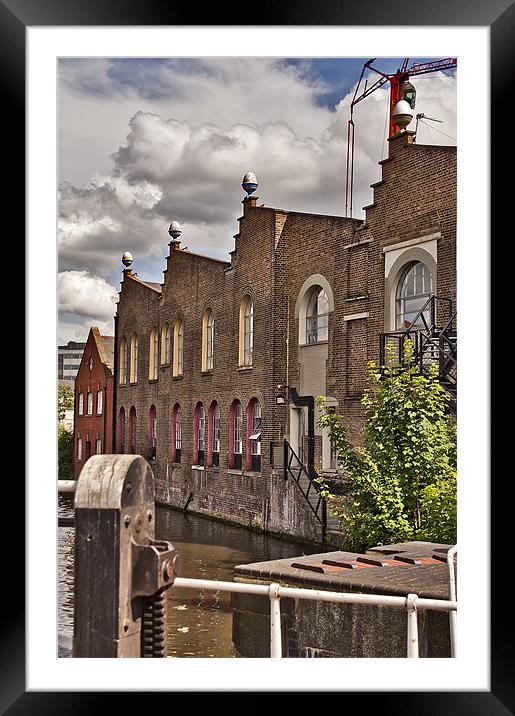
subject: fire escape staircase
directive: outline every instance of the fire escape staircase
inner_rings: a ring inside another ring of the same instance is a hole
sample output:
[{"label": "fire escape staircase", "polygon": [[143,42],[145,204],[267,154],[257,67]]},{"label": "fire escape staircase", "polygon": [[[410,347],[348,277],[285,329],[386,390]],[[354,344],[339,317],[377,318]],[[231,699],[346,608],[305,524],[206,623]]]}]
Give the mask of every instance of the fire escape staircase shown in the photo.
[{"label": "fire escape staircase", "polygon": [[413,361],[420,375],[429,375],[430,366],[436,364],[438,380],[449,396],[449,411],[455,415],[457,407],[457,336],[456,323],[457,313],[449,299],[431,295],[408,327],[402,330],[380,334],[380,358],[381,372],[384,377],[391,374],[392,368],[397,366],[401,369],[405,367],[404,352],[406,340],[412,341],[414,354]]}]

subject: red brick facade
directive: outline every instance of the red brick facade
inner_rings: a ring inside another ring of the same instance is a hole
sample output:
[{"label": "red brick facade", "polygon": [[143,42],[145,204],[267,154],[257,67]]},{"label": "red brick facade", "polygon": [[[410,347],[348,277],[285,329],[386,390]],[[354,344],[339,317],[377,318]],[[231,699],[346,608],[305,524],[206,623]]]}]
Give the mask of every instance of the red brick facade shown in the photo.
[{"label": "red brick facade", "polygon": [[[382,180],[374,185],[374,201],[366,210],[365,220],[291,212],[257,205],[256,197],[243,200],[244,210],[230,263],[193,254],[172,244],[162,284],[145,283],[129,270],[125,270],[116,319],[115,383],[116,450],[131,450],[129,415],[135,411],[135,450],[151,460],[160,501],[257,527],[307,537],[319,537],[318,529],[297,487],[270,464],[271,445],[286,438],[295,444],[295,433],[306,434],[293,420],[302,419],[288,400],[288,387],[304,394],[332,396],[350,429],[352,438],[359,443],[362,414],[360,399],[364,389],[367,362],[379,358],[379,333],[392,328],[393,292],[404,267],[416,261],[426,262],[432,274],[434,293],[456,300],[456,148],[416,145],[410,131],[392,137],[391,156],[382,162]],[[310,346],[306,338],[306,300],[316,285],[325,287],[330,306],[327,339]],[[161,366],[162,327],[169,323],[174,345],[173,328],[179,318],[183,325],[183,373],[174,377],[172,358]],[[240,366],[242,313],[241,306],[247,295],[253,302],[253,365]],[[202,318],[210,310],[215,322],[213,370],[202,370]],[[252,465],[252,405],[258,400],[261,408],[261,458]],[[315,435],[315,468],[329,469],[327,442],[318,429]],[[159,339],[158,379],[149,377],[150,332],[156,327]],[[220,406],[219,464],[212,465],[214,400]],[[138,335],[138,380],[130,384],[130,343],[132,334]],[[234,454],[237,400],[241,406],[241,468]],[[202,424],[202,406],[205,414],[204,463],[198,466],[199,428]],[[180,463],[177,458],[175,416],[180,405],[181,417]],[[120,381],[120,362],[123,358],[127,366],[125,380]],[[275,402],[279,393],[286,396],[285,405]],[[127,357],[119,355],[123,338]],[[154,405],[156,422],[148,419]],[[297,451],[302,451],[302,440],[297,440]],[[153,446],[153,426],[157,429]]]},{"label": "red brick facade", "polygon": [[92,327],[89,333],[79,370],[75,382],[74,421],[74,451],[73,455],[74,477],[78,478],[84,464],[90,456],[97,453],[108,454],[113,453],[113,359],[114,337],[101,335],[97,327]]}]

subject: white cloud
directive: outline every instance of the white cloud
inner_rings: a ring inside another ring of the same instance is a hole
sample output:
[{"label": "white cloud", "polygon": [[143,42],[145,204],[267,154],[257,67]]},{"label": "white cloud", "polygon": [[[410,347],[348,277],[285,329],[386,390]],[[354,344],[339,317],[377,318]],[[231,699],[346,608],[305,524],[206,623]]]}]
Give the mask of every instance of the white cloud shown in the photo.
[{"label": "white cloud", "polygon": [[58,305],[60,312],[69,313],[101,321],[108,321],[114,316],[117,297],[117,290],[100,277],[91,275],[86,271],[66,271],[58,274]]},{"label": "white cloud", "polygon": [[[247,169],[257,173],[259,203],[297,211],[344,215],[347,126],[353,90],[339,102],[334,113],[316,104],[321,85],[302,79],[298,68],[282,66],[270,59],[223,61],[204,60],[201,71],[191,72],[188,66],[159,66],[159,87],[167,87],[165,95],[146,99],[110,78],[108,62],[82,63],[62,76],[61,105],[66,108],[61,155],[74,154],[78,139],[95,148],[96,171],[90,171],[86,181],[62,184],[60,193],[59,254],[64,275],[108,277],[120,266],[120,255],[129,249],[137,260],[161,255],[169,240],[166,230],[171,219],[180,220],[183,230],[182,240],[190,249],[225,259],[232,248],[243,196],[240,182]],[[355,106],[354,216],[362,217],[361,207],[371,202],[372,192],[369,185],[380,177],[378,162],[387,155],[387,130],[388,92],[383,88]],[[417,111],[444,121],[419,126],[419,143],[455,143],[443,134],[456,137],[456,79],[437,74],[413,80],[417,88]],[[102,126],[101,145],[111,153],[110,166],[104,166],[95,139]],[[71,128],[71,123],[78,112],[96,119]],[[92,88],[90,93],[76,93],[77,86]],[[90,125],[95,127],[90,137],[81,133]]]}]

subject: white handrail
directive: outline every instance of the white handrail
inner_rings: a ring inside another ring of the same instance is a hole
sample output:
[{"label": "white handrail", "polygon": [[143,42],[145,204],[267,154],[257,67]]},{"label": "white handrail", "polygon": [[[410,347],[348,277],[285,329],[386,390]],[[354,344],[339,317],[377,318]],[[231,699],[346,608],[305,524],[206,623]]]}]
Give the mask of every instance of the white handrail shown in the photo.
[{"label": "white handrail", "polygon": [[[457,544],[447,551],[447,561],[449,572],[449,596],[452,601],[456,601],[456,585],[454,567],[454,556],[457,551]],[[457,632],[457,625],[456,610],[449,613],[450,625],[451,649],[451,656],[456,658],[457,652],[456,636]]]},{"label": "white handrail", "polygon": [[[257,594],[269,597],[271,605],[270,625],[271,623],[270,648],[271,658],[282,658],[282,643],[280,601],[281,597],[352,604],[365,604],[373,606],[389,606],[406,609],[408,621],[407,630],[407,658],[418,658],[419,652],[417,609],[448,611],[451,615],[456,614],[457,604],[456,600],[444,600],[420,598],[415,594],[410,594],[406,597],[387,595],[333,592],[324,590],[286,587],[274,582],[269,585],[176,577],[172,588],[192,588],[235,593]],[[454,641],[456,624],[451,621],[451,646]]]},{"label": "white handrail", "polygon": [[74,493],[76,489],[77,485],[77,480],[58,480],[58,493]]}]

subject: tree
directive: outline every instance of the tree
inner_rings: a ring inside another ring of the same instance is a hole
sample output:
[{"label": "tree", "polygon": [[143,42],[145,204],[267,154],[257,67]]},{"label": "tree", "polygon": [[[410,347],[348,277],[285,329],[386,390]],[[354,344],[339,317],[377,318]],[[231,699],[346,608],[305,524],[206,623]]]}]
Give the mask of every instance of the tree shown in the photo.
[{"label": "tree", "polygon": [[65,416],[65,412],[67,408],[74,408],[74,393],[71,387],[63,384],[58,384],[58,422],[62,422]]},{"label": "tree", "polygon": [[321,481],[334,512],[347,534],[349,548],[360,551],[374,545],[416,540],[456,543],[456,432],[446,413],[447,395],[437,380],[437,366],[431,366],[428,376],[420,375],[413,361],[413,344],[406,340],[403,366],[394,366],[384,378],[373,363],[369,363],[368,386],[362,400],[365,411],[364,446],[356,448],[351,445],[341,417],[321,395],[316,399],[321,411],[319,424],[328,428],[349,488],[346,495],[339,498],[330,494],[325,483]]},{"label": "tree", "polygon": [[73,479],[73,432],[66,430],[63,424],[58,424],[58,479],[63,480]]}]

